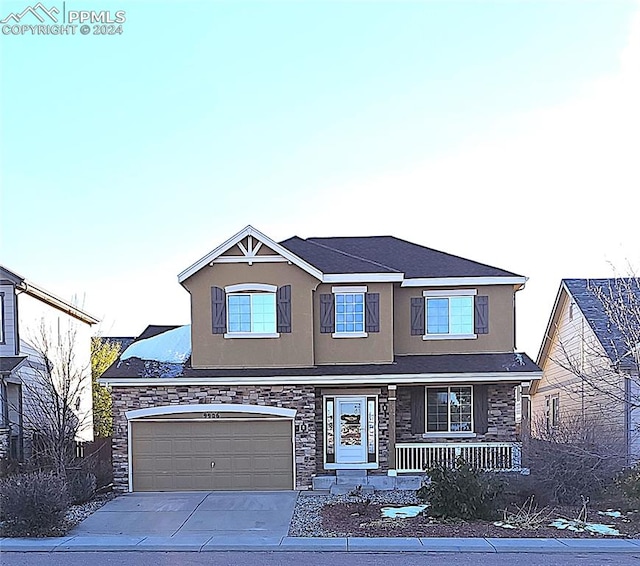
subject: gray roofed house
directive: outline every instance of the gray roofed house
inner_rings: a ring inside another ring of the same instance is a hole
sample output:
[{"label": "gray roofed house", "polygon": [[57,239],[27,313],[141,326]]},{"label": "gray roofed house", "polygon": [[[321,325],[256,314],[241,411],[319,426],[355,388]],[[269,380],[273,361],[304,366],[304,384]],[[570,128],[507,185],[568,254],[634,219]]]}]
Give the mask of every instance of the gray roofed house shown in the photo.
[{"label": "gray roofed house", "polygon": [[616,278],[582,279],[562,279],[536,362],[543,370],[543,378],[531,385],[531,415],[533,428],[541,427],[549,433],[575,422],[578,415],[590,430],[601,430],[603,441],[612,446],[619,444],[628,461],[635,461],[640,453],[640,414],[640,382],[638,370],[638,344],[640,340],[640,278]]},{"label": "gray roofed house", "polygon": [[427,462],[450,462],[458,453],[488,470],[521,470],[520,445],[516,423],[516,389],[541,377],[540,368],[515,345],[515,293],[524,288],[526,277],[389,236],[350,238],[290,238],[278,243],[249,225],[178,274],[178,282],[191,294],[191,324],[183,327],[149,326],[104,374],[100,382],[111,387],[114,411],[114,480],[117,490],[331,489],[335,491],[354,487],[337,483],[337,476],[346,473],[365,489],[390,488],[411,481],[416,486]]}]

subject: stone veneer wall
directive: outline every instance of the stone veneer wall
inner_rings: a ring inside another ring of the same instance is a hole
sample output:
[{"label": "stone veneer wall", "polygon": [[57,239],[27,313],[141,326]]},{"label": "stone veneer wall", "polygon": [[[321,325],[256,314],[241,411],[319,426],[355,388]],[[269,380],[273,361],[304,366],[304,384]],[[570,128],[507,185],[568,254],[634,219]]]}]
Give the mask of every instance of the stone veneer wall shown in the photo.
[{"label": "stone veneer wall", "polygon": [[[488,384],[488,430],[486,434],[478,435],[474,438],[464,439],[452,437],[452,440],[473,442],[477,441],[498,442],[516,442],[515,403],[514,384],[504,383]],[[397,442],[439,442],[446,441],[448,438],[423,438],[422,434],[412,434],[411,429],[411,388],[399,386],[397,396],[396,423],[396,431]]]},{"label": "stone veneer wall", "polygon": [[[388,432],[389,423],[388,412],[388,397],[387,392],[384,387],[378,397],[378,454],[379,470],[369,470],[369,474],[384,473],[388,470],[388,449],[389,445]],[[316,388],[315,412],[316,440],[316,475],[332,475],[336,471],[324,469],[324,449],[323,396],[320,388]],[[358,392],[357,396],[366,396],[366,389],[362,389],[363,393]],[[345,391],[345,395],[350,394]]]},{"label": "stone veneer wall", "polygon": [[125,413],[131,410],[170,405],[209,404],[238,404],[279,407],[297,410],[295,421],[296,438],[295,445],[296,487],[304,489],[311,486],[311,479],[316,470],[316,433],[314,389],[312,386],[253,386],[249,387],[233,386],[145,386],[141,387],[114,387],[111,394],[113,402],[113,454],[114,486],[117,491],[128,491],[128,425]]}]

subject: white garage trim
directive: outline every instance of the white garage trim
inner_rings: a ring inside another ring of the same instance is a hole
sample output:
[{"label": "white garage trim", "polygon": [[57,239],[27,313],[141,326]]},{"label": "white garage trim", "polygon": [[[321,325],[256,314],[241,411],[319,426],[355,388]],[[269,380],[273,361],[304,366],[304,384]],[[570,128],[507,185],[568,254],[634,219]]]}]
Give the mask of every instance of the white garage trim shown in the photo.
[{"label": "white garage trim", "polygon": [[291,419],[292,429],[293,484],[295,488],[296,482],[295,437],[294,420],[297,410],[278,407],[238,404],[192,404],[190,405],[168,405],[135,410],[124,412],[127,419],[128,461],[128,491],[133,493],[133,471],[132,448],[132,430],[131,421],[151,416],[168,415],[172,414],[206,412],[220,412],[247,413],[271,415]]},{"label": "white garage trim", "polygon": [[254,413],[289,418],[295,418],[297,410],[278,407],[255,405],[233,404],[193,404],[191,405],[168,405],[128,411],[125,414],[128,420],[133,420],[150,416],[154,416],[185,413],[208,412]]}]

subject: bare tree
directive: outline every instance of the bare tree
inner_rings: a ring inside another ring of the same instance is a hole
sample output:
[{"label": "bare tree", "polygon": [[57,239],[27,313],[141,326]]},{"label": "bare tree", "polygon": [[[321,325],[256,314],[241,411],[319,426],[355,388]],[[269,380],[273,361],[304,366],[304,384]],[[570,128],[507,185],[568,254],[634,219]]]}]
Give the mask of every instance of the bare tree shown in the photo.
[{"label": "bare tree", "polygon": [[66,472],[76,461],[76,440],[80,432],[91,424],[91,413],[89,407],[82,407],[82,399],[91,391],[91,368],[83,363],[77,351],[77,327],[69,321],[65,328],[51,329],[43,320],[34,336],[29,340],[32,351],[28,357],[27,366],[27,375],[23,380],[23,396],[22,419],[26,437],[31,437],[34,456],[40,463],[51,467],[58,472]]}]

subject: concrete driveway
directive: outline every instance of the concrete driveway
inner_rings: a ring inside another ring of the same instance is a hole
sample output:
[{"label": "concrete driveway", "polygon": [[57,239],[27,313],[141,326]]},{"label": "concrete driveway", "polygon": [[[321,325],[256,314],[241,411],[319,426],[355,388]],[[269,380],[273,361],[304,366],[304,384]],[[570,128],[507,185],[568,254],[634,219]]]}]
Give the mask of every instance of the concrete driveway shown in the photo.
[{"label": "concrete driveway", "polygon": [[215,492],[129,493],[112,500],[90,516],[73,530],[70,535],[92,536],[99,535],[123,535],[128,536],[209,538],[230,537],[257,537],[267,539],[275,539],[287,536],[298,492],[294,491],[264,492],[228,492]]}]

